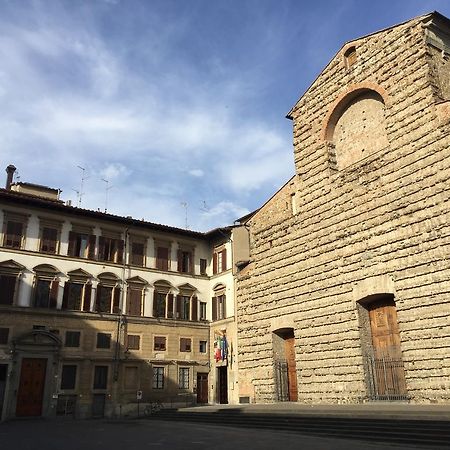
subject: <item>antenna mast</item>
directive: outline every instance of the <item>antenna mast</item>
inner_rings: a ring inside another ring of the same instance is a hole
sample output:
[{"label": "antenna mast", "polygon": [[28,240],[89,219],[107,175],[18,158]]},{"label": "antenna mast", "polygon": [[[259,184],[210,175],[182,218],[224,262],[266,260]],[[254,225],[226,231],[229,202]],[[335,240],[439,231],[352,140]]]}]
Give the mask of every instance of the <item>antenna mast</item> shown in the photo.
[{"label": "antenna mast", "polygon": [[82,170],[82,175],[80,189],[81,190],[77,191],[76,190],[78,198],[78,202],[77,206],[80,207],[81,205],[82,197],[84,194],[83,190],[84,184],[84,182],[88,177],[85,176],[85,168],[78,165],[77,167],[81,170]]},{"label": "antenna mast", "polygon": [[105,194],[105,208],[104,212],[106,213],[107,212],[108,198],[108,191],[114,186],[109,186],[109,180],[102,178],[101,180],[106,183]]},{"label": "antenna mast", "polygon": [[185,229],[187,230],[189,229],[188,222],[188,203],[186,202],[180,202],[181,206],[185,208]]}]

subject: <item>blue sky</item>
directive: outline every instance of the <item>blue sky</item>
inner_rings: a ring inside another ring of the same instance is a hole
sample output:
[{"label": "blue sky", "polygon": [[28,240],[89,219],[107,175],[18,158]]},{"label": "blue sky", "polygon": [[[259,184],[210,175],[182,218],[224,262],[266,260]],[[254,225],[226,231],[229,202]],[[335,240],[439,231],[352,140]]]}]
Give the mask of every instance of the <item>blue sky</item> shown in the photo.
[{"label": "blue sky", "polygon": [[3,166],[13,163],[18,169],[20,180],[62,188],[62,199],[77,202],[83,167],[86,175],[81,207],[104,210],[107,198],[108,212],[185,228],[185,203],[187,203],[188,228],[202,231],[228,224],[264,203],[293,173],[292,125],[285,115],[344,42],[434,10],[450,16],[449,1],[392,1],[216,0],[0,0],[0,152]]}]

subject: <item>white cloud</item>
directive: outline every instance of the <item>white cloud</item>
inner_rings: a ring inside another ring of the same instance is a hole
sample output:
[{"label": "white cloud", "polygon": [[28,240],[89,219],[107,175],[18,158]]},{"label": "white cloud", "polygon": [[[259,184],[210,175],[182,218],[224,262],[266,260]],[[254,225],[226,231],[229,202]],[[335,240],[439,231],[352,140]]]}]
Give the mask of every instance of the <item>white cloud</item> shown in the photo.
[{"label": "white cloud", "polygon": [[195,177],[199,178],[204,176],[204,171],[200,169],[192,169],[188,171],[189,174]]}]

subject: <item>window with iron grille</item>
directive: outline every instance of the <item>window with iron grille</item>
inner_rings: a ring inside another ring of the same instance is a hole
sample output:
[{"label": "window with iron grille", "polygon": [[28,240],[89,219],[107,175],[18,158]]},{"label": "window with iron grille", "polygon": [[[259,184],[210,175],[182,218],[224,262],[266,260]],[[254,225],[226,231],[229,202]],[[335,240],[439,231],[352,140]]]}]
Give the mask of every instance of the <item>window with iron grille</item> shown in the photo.
[{"label": "window with iron grille", "polygon": [[139,350],[140,348],[140,336],[138,335],[132,335],[128,334],[127,339],[127,349],[130,350]]},{"label": "window with iron grille", "polygon": [[97,336],[97,342],[96,347],[99,348],[105,349],[109,349],[111,344],[111,334],[105,333],[98,333]]},{"label": "window with iron grille", "polygon": [[63,365],[62,369],[61,378],[61,389],[64,390],[71,390],[75,389],[76,381],[77,366],[75,365]]},{"label": "window with iron grille", "polygon": [[160,336],[155,336],[154,339],[154,350],[157,351],[165,351],[166,349],[166,337]]},{"label": "window with iron grille", "polygon": [[107,387],[108,373],[108,366],[95,366],[94,371],[93,389],[106,389]]},{"label": "window with iron grille", "polygon": [[80,345],[80,332],[78,331],[66,331],[65,336],[65,347],[69,347],[78,348]]},{"label": "window with iron grille", "polygon": [[204,302],[200,301],[199,318],[201,320],[206,320],[206,310],[207,306],[206,302]]},{"label": "window with iron grille", "polygon": [[182,389],[189,389],[189,375],[190,369],[181,367],[180,369],[179,367],[179,388]]},{"label": "window with iron grille", "polygon": [[164,367],[153,367],[153,383],[152,385],[153,389],[164,389]]},{"label": "window with iron grille", "polygon": [[180,338],[180,352],[191,352],[191,339],[189,338]]},{"label": "window with iron grille", "polygon": [[2,328],[4,327],[0,328],[0,345],[6,345],[8,342],[9,332],[9,328]]}]

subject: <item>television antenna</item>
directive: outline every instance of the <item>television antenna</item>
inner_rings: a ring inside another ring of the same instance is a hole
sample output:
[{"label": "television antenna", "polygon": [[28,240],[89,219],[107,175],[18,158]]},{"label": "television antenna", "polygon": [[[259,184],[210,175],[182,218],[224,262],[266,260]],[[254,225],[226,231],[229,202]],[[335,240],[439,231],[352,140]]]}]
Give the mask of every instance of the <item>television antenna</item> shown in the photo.
[{"label": "television antenna", "polygon": [[102,178],[101,180],[106,183],[105,194],[105,207],[104,211],[105,213],[107,212],[108,198],[108,194],[109,190],[113,188],[113,186],[109,186],[109,180]]},{"label": "television antenna", "polygon": [[86,177],[85,172],[86,169],[85,168],[78,165],[77,167],[82,171],[82,175],[81,179],[80,190],[75,192],[77,192],[77,193],[78,200],[77,205],[79,208],[81,205],[82,197],[84,194],[83,190],[84,186],[84,181],[89,177]]},{"label": "television antenna", "polygon": [[185,229],[187,230],[189,229],[188,222],[188,203],[186,202],[180,202],[181,206],[184,207],[185,211]]}]

